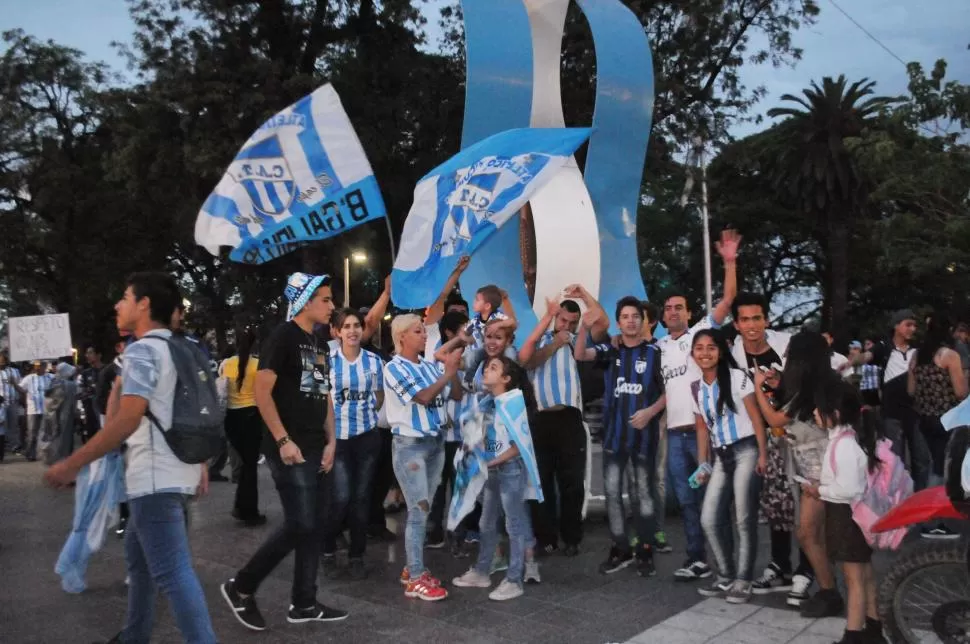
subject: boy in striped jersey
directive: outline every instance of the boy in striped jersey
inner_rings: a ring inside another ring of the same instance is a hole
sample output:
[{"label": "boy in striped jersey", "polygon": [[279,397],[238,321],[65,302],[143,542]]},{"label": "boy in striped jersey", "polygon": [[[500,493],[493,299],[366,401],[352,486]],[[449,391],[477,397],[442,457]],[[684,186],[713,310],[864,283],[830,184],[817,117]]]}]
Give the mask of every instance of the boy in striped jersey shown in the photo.
[{"label": "boy in striped jersey", "polygon": [[[535,417],[532,433],[540,479],[545,501],[540,504],[533,504],[533,520],[537,541],[537,552],[551,554],[558,550],[558,540],[561,535],[564,545],[564,555],[576,556],[582,537],[582,510],[584,501],[587,437],[583,422],[580,380],[573,348],[582,310],[574,299],[565,299],[561,303],[547,299],[547,312],[523,343],[519,356],[522,364],[530,373],[536,395],[538,412]],[[565,290],[584,299],[591,310],[597,311],[599,306],[581,287],[575,286]]]},{"label": "boy in striped jersey", "polygon": [[621,330],[619,347],[604,343],[587,349],[585,319],[580,327],[574,354],[577,360],[598,361],[606,367],[604,405],[603,469],[608,520],[613,543],[607,559],[599,568],[604,575],[615,572],[635,562],[627,533],[622,496],[622,484],[624,471],[629,463],[631,478],[631,503],[634,507],[634,520],[638,541],[636,557],[637,571],[641,576],[653,576],[656,572],[653,561],[656,527],[654,502],[656,482],[656,461],[659,436],[659,416],[664,410],[666,399],[658,349],[642,338],[643,305],[636,297],[628,296],[617,302],[615,318]]}]

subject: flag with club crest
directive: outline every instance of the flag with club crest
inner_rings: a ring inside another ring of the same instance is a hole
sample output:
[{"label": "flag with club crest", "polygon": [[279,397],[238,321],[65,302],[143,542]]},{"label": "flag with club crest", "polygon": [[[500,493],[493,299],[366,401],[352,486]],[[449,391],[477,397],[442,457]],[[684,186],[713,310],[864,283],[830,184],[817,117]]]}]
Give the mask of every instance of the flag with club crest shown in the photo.
[{"label": "flag with club crest", "polygon": [[373,172],[359,140],[334,88],[328,83],[267,120],[242,147],[197,215],[194,240],[216,256],[223,245],[233,247],[229,258],[240,263],[258,264],[271,260],[311,242],[335,236],[363,223],[386,216],[385,206]]},{"label": "flag with club crest", "polygon": [[395,305],[406,309],[423,308],[436,299],[461,256],[473,254],[493,233],[517,213],[533,194],[572,159],[573,152],[590,136],[589,128],[524,128],[501,132],[470,146],[430,172],[416,184],[413,203],[403,229],[401,247],[392,270],[392,292]]}]

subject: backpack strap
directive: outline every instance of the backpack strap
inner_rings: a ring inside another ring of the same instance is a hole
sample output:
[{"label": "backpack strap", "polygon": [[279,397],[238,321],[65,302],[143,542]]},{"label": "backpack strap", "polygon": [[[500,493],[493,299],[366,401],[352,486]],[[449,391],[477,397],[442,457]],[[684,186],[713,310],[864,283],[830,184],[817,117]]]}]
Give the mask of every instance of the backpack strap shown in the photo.
[{"label": "backpack strap", "polygon": [[830,466],[834,475],[837,475],[836,460],[836,451],[838,444],[846,435],[851,433],[854,434],[851,430],[841,432],[834,437],[831,441],[830,460]]}]

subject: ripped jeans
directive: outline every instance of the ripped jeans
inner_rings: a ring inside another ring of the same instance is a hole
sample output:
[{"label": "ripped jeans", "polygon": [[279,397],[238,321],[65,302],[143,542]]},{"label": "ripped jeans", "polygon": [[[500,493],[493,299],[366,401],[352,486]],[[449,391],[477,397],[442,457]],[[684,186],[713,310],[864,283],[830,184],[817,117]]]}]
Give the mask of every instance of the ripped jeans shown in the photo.
[{"label": "ripped jeans", "polygon": [[640,547],[654,546],[657,524],[655,512],[656,468],[654,455],[630,454],[626,451],[616,452],[603,450],[603,469],[606,504],[609,527],[614,547],[624,553],[630,551],[630,542],[626,529],[626,513],[622,498],[624,473],[629,464],[630,490],[629,504],[633,511],[633,520]]},{"label": "ripped jeans", "polygon": [[426,528],[432,500],[441,478],[445,455],[443,435],[418,438],[395,435],[393,439],[392,452],[392,462],[395,475],[405,498],[408,510],[405,534],[405,551],[408,570],[411,577],[416,578],[425,572],[423,553]]}]

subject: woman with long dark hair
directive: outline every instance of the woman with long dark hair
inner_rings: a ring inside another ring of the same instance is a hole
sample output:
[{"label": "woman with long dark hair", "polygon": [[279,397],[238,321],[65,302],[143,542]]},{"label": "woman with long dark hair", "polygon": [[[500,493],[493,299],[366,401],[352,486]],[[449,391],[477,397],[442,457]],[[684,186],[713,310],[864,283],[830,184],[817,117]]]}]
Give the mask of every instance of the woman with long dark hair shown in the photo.
[{"label": "woman with long dark hair", "polygon": [[[701,511],[701,523],[717,565],[717,578],[712,585],[699,589],[700,594],[711,597],[722,596],[730,603],[747,603],[752,593],[752,578],[757,551],[758,505],[762,481],[767,465],[767,437],[754,394],[754,383],[745,371],[738,369],[722,333],[711,328],[696,332],[692,342],[692,356],[702,373],[701,379],[691,383],[700,468],[694,478],[696,485],[708,484]],[[738,554],[735,560],[733,550],[732,504],[738,533]],[[713,450],[713,467],[708,463]]]},{"label": "woman with long dark hair", "polygon": [[[769,379],[769,374],[759,370],[755,372],[755,394],[762,414],[768,426],[785,430],[780,442],[786,462],[788,488],[806,481],[817,484],[821,476],[822,460],[828,441],[828,434],[815,423],[814,415],[816,390],[824,385],[832,374],[828,343],[820,333],[803,331],[792,337],[787,350],[785,367],[772,402],[762,387]],[[797,539],[807,562],[802,562],[793,579],[793,587],[788,596],[788,605],[801,607],[802,616],[816,618],[840,615],[845,604],[836,587],[834,575],[827,559],[824,540],[824,505],[821,500],[799,493]],[[787,532],[772,530],[772,558],[790,557],[790,537]],[[813,574],[820,590],[810,598],[808,594]]]},{"label": "woman with long dark hair", "polygon": [[247,526],[258,526],[266,523],[266,516],[258,511],[258,478],[257,469],[262,438],[262,424],[256,404],[254,387],[258,365],[258,335],[253,327],[241,327],[236,329],[236,354],[221,363],[218,376],[228,379],[228,401],[225,424],[227,438],[240,457],[241,465],[232,516]]},{"label": "woman with long dark hair", "polygon": [[[950,339],[950,325],[945,314],[933,314],[927,318],[927,327],[924,340],[910,364],[907,388],[909,395],[913,397],[914,408],[919,416],[919,429],[929,451],[931,462],[930,472],[938,481],[942,481],[948,435],[939,418],[966,397],[968,389],[959,354],[946,346]],[[922,537],[932,539],[950,539],[959,538],[959,534],[951,530],[941,522],[933,526],[923,526]],[[919,456],[914,452],[913,458]]]}]

